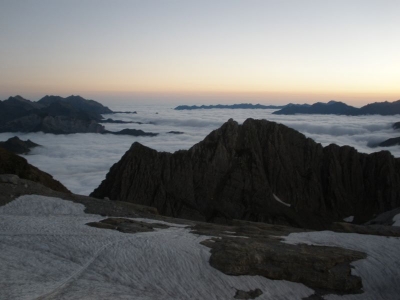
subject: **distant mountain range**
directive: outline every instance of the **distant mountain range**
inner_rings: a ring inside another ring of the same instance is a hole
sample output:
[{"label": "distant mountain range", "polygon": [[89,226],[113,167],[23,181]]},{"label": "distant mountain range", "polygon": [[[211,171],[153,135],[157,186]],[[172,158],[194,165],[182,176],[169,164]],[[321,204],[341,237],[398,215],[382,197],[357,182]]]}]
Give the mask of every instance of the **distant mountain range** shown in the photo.
[{"label": "distant mountain range", "polygon": [[284,107],[285,106],[267,105],[255,104],[245,103],[241,103],[243,104],[223,105],[220,104],[216,105],[205,105],[197,106],[195,105],[191,106],[185,105],[181,105],[176,107],[175,110],[186,110],[207,109],[280,109]]},{"label": "distant mountain range", "polygon": [[277,111],[273,112],[273,114],[282,115],[305,114],[322,114],[345,115],[353,116],[360,115],[370,115],[374,114],[381,115],[393,115],[400,114],[400,100],[392,102],[377,102],[366,105],[360,108],[353,107],[342,102],[334,101],[330,101],[327,103],[318,102],[311,105],[305,104],[300,105],[296,104],[290,104],[281,109]]},{"label": "distant mountain range", "polygon": [[358,115],[370,115],[374,114],[383,115],[393,115],[400,114],[400,100],[392,102],[377,102],[366,105],[360,108],[353,107],[342,102],[332,100],[327,103],[319,102],[312,104],[296,104],[290,103],[286,105],[279,106],[275,105],[266,105],[245,103],[229,105],[199,105],[201,106],[192,105],[194,106],[182,105],[175,107],[175,110],[186,110],[209,109],[278,109],[272,114],[282,115],[305,114],[322,114],[345,115],[353,116]]},{"label": "distant mountain range", "polygon": [[[113,132],[105,130],[104,125],[98,124],[104,120],[101,114],[111,114],[115,112],[93,100],[88,100],[78,96],[70,96],[65,98],[58,96],[46,96],[36,102],[30,101],[20,96],[16,96],[0,102],[0,132],[40,132],[58,134],[85,133],[120,134],[139,136],[154,136],[154,133],[147,133],[140,130],[127,129],[117,132]],[[114,122],[118,123],[118,120],[109,119],[105,122]]]}]

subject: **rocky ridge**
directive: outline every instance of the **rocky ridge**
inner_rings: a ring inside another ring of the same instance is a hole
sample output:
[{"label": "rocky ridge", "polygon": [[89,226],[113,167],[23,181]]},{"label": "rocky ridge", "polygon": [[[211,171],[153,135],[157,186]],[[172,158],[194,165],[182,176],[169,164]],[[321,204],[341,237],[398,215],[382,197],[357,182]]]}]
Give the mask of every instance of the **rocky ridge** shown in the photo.
[{"label": "rocky ridge", "polygon": [[32,147],[33,148],[37,147],[41,145],[39,145],[29,140],[29,139],[25,141],[21,140],[16,136],[15,136],[3,142],[0,142],[0,147],[5,149],[16,154],[26,154],[30,152]]},{"label": "rocky ridge", "polygon": [[231,119],[221,127],[208,135],[205,139],[188,150],[172,153],[158,152],[135,142],[118,163],[113,166],[102,183],[90,196],[129,202],[156,207],[161,214],[180,218],[223,223],[233,219],[238,219],[308,228],[328,228],[334,221],[338,221],[348,216],[355,216],[354,223],[362,223],[368,221],[375,215],[400,206],[400,160],[395,158],[387,150],[367,155],[357,152],[354,148],[346,146],[340,147],[334,144],[324,147],[294,130],[283,125],[263,120],[248,119],[241,125]]},{"label": "rocky ridge", "polygon": [[400,114],[400,100],[392,102],[379,102],[368,104],[360,108],[357,108],[338,101],[330,101],[327,103],[318,102],[311,105],[300,105],[296,104],[288,105],[277,111],[272,114],[284,115],[303,114],[323,114],[346,115],[350,116],[365,115],[393,115]]}]

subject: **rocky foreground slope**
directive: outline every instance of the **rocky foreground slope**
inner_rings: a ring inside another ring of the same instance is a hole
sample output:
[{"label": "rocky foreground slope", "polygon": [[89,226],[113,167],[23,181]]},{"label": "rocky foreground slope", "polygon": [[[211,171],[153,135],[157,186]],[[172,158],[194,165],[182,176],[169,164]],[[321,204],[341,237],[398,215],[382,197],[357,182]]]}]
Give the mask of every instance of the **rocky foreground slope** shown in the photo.
[{"label": "rocky foreground slope", "polygon": [[[31,293],[57,298],[61,295],[69,295],[68,299],[75,299],[87,293],[87,284],[94,288],[90,292],[91,297],[104,297],[109,291],[104,286],[114,291],[113,299],[136,296],[145,299],[163,298],[186,299],[221,299],[218,293],[223,293],[225,299],[252,299],[262,295],[261,299],[309,299],[321,299],[324,294],[338,294],[367,293],[355,299],[382,299],[397,292],[397,285],[393,285],[399,270],[392,263],[397,259],[392,250],[389,254],[391,266],[379,263],[381,251],[373,252],[369,249],[333,247],[306,245],[302,243],[289,243],[291,235],[305,234],[311,237],[317,233],[298,228],[240,221],[235,221],[228,225],[219,225],[159,216],[153,208],[116,201],[110,201],[54,191],[35,182],[18,178],[14,175],[2,175],[0,179],[0,219],[7,224],[8,235],[4,235],[2,241],[6,250],[13,249],[12,255],[5,251],[0,260],[19,272],[11,272],[7,267],[0,271],[12,281],[0,293],[15,299]],[[398,243],[397,238],[361,235],[354,236],[366,243],[370,240]],[[36,261],[31,264],[15,264],[15,254],[22,246],[25,260]],[[62,199],[83,204],[87,217],[82,214],[72,216],[78,210]],[[261,275],[257,278],[243,277],[228,280],[224,274],[232,276],[245,275]],[[339,240],[347,240],[352,235],[329,233]],[[383,232],[389,236],[400,236],[400,229]],[[19,222],[32,224],[27,235]],[[242,283],[250,281],[257,285],[251,290]],[[348,232],[354,232],[357,226],[348,224]],[[351,271],[351,265],[357,265],[357,276]],[[363,267],[374,269],[373,278]],[[84,223],[99,230],[89,232]],[[1,206],[15,200],[19,205],[12,203],[7,208]],[[41,276],[37,279],[31,275],[33,270]],[[19,236],[24,231],[24,239],[22,245]],[[384,286],[388,287],[383,294],[378,291]],[[211,271],[209,265],[222,272]],[[73,233],[64,230],[71,226]],[[387,226],[372,226],[379,228],[391,228]],[[366,234],[372,234],[366,226]],[[381,278],[383,270],[387,278]],[[142,234],[154,232],[159,231],[147,236]],[[19,207],[17,212],[11,207]],[[262,277],[274,280],[265,281]],[[207,289],[199,288],[205,285]],[[38,217],[40,223],[35,222]],[[380,280],[371,280],[376,277]]]},{"label": "rocky foreground slope", "polygon": [[[297,228],[236,220],[227,225],[220,225],[159,216],[156,209],[124,202],[104,200],[54,191],[38,183],[19,178],[14,175],[2,175],[0,179],[0,211],[2,230],[0,241],[2,248],[0,278],[8,278],[0,291],[0,299],[21,299],[25,298],[60,299],[94,298],[99,299],[318,299],[349,299],[347,294],[353,294],[351,299],[394,299],[399,292],[398,278],[399,274],[398,253],[400,227],[380,226],[376,225],[366,226],[364,234],[338,233],[330,231],[314,232]],[[347,224],[347,232],[358,231],[357,225]],[[380,236],[375,235],[369,228],[381,228]]]},{"label": "rocky foreground slope", "polygon": [[354,216],[354,222],[361,223],[370,220],[375,215],[400,206],[400,160],[395,158],[388,152],[384,151],[371,154],[363,154],[348,146],[340,147],[334,144],[324,147],[298,132],[283,125],[263,120],[248,119],[241,125],[231,119],[221,127],[208,135],[205,139],[188,150],[172,153],[158,152],[135,142],[118,163],[113,166],[102,183],[91,195],[95,197],[124,201],[156,207],[160,213],[169,216],[205,221],[224,222],[233,219],[238,219],[288,225],[307,228],[326,228],[333,221],[341,220],[345,217]]}]

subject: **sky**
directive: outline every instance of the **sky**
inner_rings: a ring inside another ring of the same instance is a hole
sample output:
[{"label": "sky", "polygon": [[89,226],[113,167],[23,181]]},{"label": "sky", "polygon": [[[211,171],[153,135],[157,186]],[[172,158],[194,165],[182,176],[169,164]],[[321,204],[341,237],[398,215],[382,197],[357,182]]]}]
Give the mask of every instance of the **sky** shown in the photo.
[{"label": "sky", "polygon": [[375,1],[265,0],[227,1],[157,0],[130,1],[76,0],[0,0],[0,100],[18,94],[35,101],[47,94],[66,96],[73,94],[101,101],[200,103],[232,103],[245,102],[279,104],[339,100],[357,106],[376,101],[392,101],[400,99],[400,17],[400,1],[379,0]]}]

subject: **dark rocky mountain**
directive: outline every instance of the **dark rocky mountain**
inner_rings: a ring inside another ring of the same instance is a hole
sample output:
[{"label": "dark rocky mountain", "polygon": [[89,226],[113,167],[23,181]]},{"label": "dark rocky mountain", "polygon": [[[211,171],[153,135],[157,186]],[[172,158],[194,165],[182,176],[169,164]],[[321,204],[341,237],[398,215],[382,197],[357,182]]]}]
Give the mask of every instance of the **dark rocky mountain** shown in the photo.
[{"label": "dark rocky mountain", "polygon": [[[95,101],[91,100],[87,100],[79,96],[70,96],[66,98],[58,96],[46,96],[37,102],[30,101],[25,99],[20,96],[16,96],[4,101],[0,101],[0,132],[40,132],[56,134],[89,133],[102,133],[125,134],[137,136],[154,136],[154,133],[147,133],[140,130],[131,129],[127,129],[117,132],[112,132],[105,130],[104,125],[98,124],[104,120],[101,114],[108,114],[113,113],[110,109]],[[109,119],[103,123],[128,123],[122,121]]]},{"label": "dark rocky mountain", "polygon": [[11,138],[4,142],[0,142],[0,147],[7,150],[8,151],[18,154],[26,154],[30,152],[31,148],[41,146],[33,142],[28,139],[27,141],[20,140],[17,136]]},{"label": "dark rocky mountain", "polygon": [[76,96],[72,95],[68,97],[64,98],[59,96],[49,96],[47,95],[37,102],[45,106],[49,106],[53,103],[65,103],[70,105],[76,109],[83,112],[100,115],[101,114],[109,114],[113,113],[113,111],[99,103],[93,100],[89,100],[85,99],[80,96]]},{"label": "dark rocky mountain", "polygon": [[293,104],[285,107],[280,110],[273,113],[274,114],[290,115],[293,114],[326,114],[349,115],[355,115],[357,111],[357,108],[348,105],[342,102],[332,101],[327,102],[329,103],[323,103],[319,102],[311,105],[299,105]]},{"label": "dark rocky mountain", "polygon": [[0,102],[0,126],[10,121],[27,115],[34,111],[41,109],[43,106],[34,102],[25,99],[20,96],[16,96],[14,97],[10,97],[6,100]]},{"label": "dark rocky mountain", "polygon": [[223,105],[220,104],[216,105],[204,105],[198,106],[194,105],[192,106],[185,105],[181,105],[176,107],[175,110],[185,110],[206,109],[279,109],[284,107],[285,106],[269,105],[254,104],[246,103],[241,103],[243,104]]},{"label": "dark rocky mountain", "polygon": [[396,129],[400,129],[400,122],[397,122],[393,124],[393,128]]},{"label": "dark rocky mountain", "polygon": [[378,144],[377,146],[383,147],[387,147],[396,146],[400,145],[400,137],[395,137],[397,138],[391,138],[384,141]]},{"label": "dark rocky mountain", "polygon": [[400,206],[400,160],[395,158],[387,150],[367,155],[359,153],[353,148],[348,146],[340,147],[334,144],[324,147],[294,130],[283,125],[263,120],[248,119],[241,126],[231,119],[221,127],[208,135],[205,139],[188,150],[172,153],[158,152],[135,142],[118,163],[114,164],[103,182],[91,195],[100,198],[108,197],[113,200],[126,201],[156,207],[161,214],[170,216],[216,222],[224,222],[231,219],[237,219],[289,225],[307,228],[325,228],[333,221],[341,220],[348,216],[355,216],[354,223],[361,223],[370,220],[374,215]]},{"label": "dark rocky mountain", "polygon": [[107,113],[112,111],[100,104],[92,100],[86,100],[78,96],[72,96],[65,98],[54,96],[47,96],[36,102],[31,101],[18,96],[11,97],[7,100],[0,102],[0,132],[33,132],[42,131],[46,133],[66,133],[89,132],[101,132],[104,128],[96,122],[102,119],[101,113]]},{"label": "dark rocky mountain", "polygon": [[288,115],[299,114],[323,114],[346,115],[354,116],[359,115],[369,115],[373,114],[384,115],[393,115],[400,114],[400,100],[393,102],[380,102],[369,104],[360,108],[356,108],[348,105],[342,102],[332,101],[327,103],[323,103],[319,102],[308,106],[306,105],[288,105],[280,110],[273,113],[274,114]]},{"label": "dark rocky mountain", "polygon": [[29,164],[26,159],[4,149],[0,147],[0,174],[13,174],[18,176],[21,178],[37,182],[53,190],[66,193],[70,193],[70,191],[59,182],[50,175]]},{"label": "dark rocky mountain", "polygon": [[362,107],[360,109],[359,115],[375,114],[382,115],[393,115],[400,114],[400,100],[396,100],[398,101],[390,102],[387,101],[383,102],[378,102],[369,104]]}]

